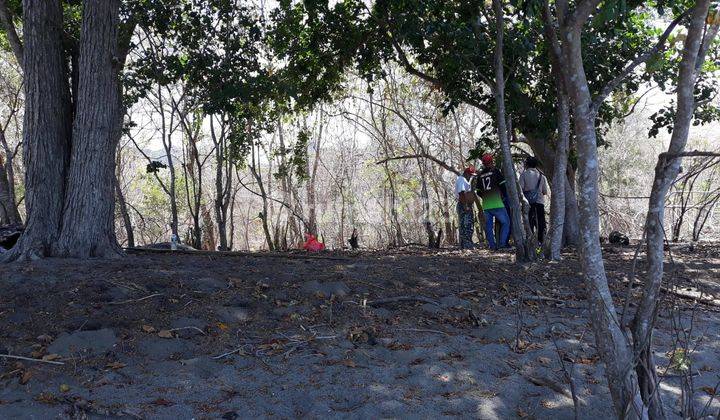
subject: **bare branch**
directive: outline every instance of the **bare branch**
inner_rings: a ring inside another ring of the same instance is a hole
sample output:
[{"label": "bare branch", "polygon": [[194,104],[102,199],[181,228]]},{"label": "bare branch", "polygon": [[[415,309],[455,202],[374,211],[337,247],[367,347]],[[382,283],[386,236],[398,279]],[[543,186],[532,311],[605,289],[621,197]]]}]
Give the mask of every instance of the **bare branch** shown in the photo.
[{"label": "bare branch", "polygon": [[389,161],[398,160],[413,159],[424,158],[432,161],[444,169],[457,175],[461,175],[461,172],[455,169],[451,166],[445,162],[425,152],[420,153],[404,155],[390,157],[376,162],[376,164],[381,164],[385,163]]},{"label": "bare branch", "polygon": [[659,159],[673,159],[683,157],[720,157],[720,153],[716,152],[704,151],[699,151],[695,150],[695,151],[682,152],[676,153],[664,152],[659,155]]},{"label": "bare branch", "polygon": [[21,41],[17,33],[13,20],[12,14],[8,7],[6,0],[0,0],[0,25],[6,34],[10,45],[18,63],[19,63],[21,68],[24,68],[24,49]]},{"label": "bare branch", "polygon": [[622,72],[605,85],[601,91],[593,100],[591,107],[591,113],[596,114],[604,101],[639,65],[646,62],[652,57],[665,49],[665,45],[667,40],[673,31],[677,26],[689,13],[689,8],[674,19],[660,37],[655,45],[637,57],[629,64],[624,68]]}]

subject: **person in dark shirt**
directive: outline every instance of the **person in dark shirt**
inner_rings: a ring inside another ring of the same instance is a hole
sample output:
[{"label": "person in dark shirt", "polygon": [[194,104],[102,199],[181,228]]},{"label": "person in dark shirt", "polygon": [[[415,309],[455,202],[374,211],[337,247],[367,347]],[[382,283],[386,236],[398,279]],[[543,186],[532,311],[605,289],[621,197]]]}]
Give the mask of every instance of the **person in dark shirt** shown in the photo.
[{"label": "person in dark shirt", "polygon": [[[477,177],[477,191],[482,200],[482,205],[486,222],[485,225],[486,236],[491,249],[498,249],[507,248],[510,234],[510,219],[502,198],[507,195],[504,176],[500,170],[495,167],[493,154],[484,154],[481,159],[484,167]],[[500,237],[497,244],[494,235],[494,224],[496,218],[501,226],[500,233]]]}]

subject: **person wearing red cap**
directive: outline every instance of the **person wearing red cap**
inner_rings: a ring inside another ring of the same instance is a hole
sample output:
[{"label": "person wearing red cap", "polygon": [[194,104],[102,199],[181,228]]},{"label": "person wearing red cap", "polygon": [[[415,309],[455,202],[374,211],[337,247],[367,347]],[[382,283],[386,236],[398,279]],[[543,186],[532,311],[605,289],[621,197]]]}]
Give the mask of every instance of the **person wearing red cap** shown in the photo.
[{"label": "person wearing red cap", "polygon": [[475,196],[472,190],[471,183],[472,178],[476,173],[475,168],[471,165],[464,170],[462,175],[458,176],[455,186],[455,194],[457,201],[457,209],[458,217],[460,245],[461,249],[472,249],[476,246],[473,242],[474,213],[472,207],[474,202]]},{"label": "person wearing red cap", "polygon": [[[505,187],[505,179],[500,170],[495,167],[494,162],[494,156],[488,153],[482,156],[483,169],[478,176],[477,187],[478,194],[482,199],[482,205],[486,221],[485,226],[486,236],[491,249],[498,249],[507,248],[510,234],[510,219],[503,200],[503,197],[507,195]],[[500,237],[497,244],[494,235],[494,224],[496,218],[501,226],[500,233]]]}]

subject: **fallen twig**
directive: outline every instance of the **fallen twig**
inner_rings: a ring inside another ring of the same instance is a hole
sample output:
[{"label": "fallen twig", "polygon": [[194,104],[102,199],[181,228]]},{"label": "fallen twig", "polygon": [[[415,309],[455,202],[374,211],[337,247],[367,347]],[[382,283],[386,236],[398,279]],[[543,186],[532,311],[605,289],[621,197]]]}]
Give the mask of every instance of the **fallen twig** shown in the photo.
[{"label": "fallen twig", "polygon": [[367,305],[372,306],[378,306],[391,303],[404,302],[420,302],[432,304],[440,307],[439,303],[429,298],[421,296],[396,296],[398,297],[387,298],[370,301],[367,302]]},{"label": "fallen twig", "polygon": [[665,293],[671,294],[680,298],[696,301],[699,303],[710,306],[720,307],[720,299],[715,298],[713,295],[700,291],[684,290],[679,289],[681,288],[673,289],[663,287],[662,286],[661,291]]},{"label": "fallen twig", "polygon": [[247,344],[240,347],[230,351],[217,356],[214,356],[213,359],[221,359],[228,356],[242,352],[244,352],[244,348],[248,345]]},{"label": "fallen twig", "polygon": [[426,329],[405,328],[401,328],[403,329],[399,329],[399,331],[407,331],[418,332],[433,333],[440,334],[448,336],[450,336],[450,334],[446,332],[438,330]]},{"label": "fallen twig", "polygon": [[164,294],[162,293],[157,293],[137,299],[131,299],[123,301],[109,302],[110,305],[118,305],[123,304],[140,302],[155,297],[164,296]]},{"label": "fallen twig", "polygon": [[5,354],[0,354],[0,357],[5,358],[22,360],[43,363],[58,365],[63,365],[66,363],[62,362],[39,359],[13,355]]},{"label": "fallen twig", "polygon": [[182,327],[165,330],[168,332],[173,332],[177,331],[190,329],[195,330],[199,332],[204,335],[207,335],[206,332],[201,329],[197,327],[192,326],[188,326],[186,327]]},{"label": "fallen twig", "polygon": [[566,302],[566,300],[558,299],[550,297],[548,297],[540,295],[527,295],[520,298],[524,301],[546,301],[551,302],[562,303]]},{"label": "fallen twig", "polygon": [[561,394],[569,398],[573,398],[572,393],[559,383],[547,377],[537,377],[521,372],[519,373],[527,380],[533,384],[537,386],[545,386],[551,389],[556,392]]}]

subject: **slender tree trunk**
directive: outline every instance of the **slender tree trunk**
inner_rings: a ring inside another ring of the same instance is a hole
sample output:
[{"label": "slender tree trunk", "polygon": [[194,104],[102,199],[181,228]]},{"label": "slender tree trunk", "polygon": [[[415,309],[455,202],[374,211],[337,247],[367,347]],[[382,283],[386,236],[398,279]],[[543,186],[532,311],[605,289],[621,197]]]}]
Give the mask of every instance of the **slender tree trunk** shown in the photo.
[{"label": "slender tree trunk", "polygon": [[7,0],[0,0],[0,26],[5,32],[9,44],[13,52],[15,57],[21,68],[23,67],[24,57],[24,49],[16,30],[12,14],[9,9]]},{"label": "slender tree trunk", "polygon": [[[9,170],[10,162],[3,159],[2,155],[0,155],[0,225],[9,224],[22,223],[21,218],[15,202],[14,194],[11,185],[12,181]],[[4,136],[2,132],[0,132],[0,136]]]},{"label": "slender tree trunk", "polygon": [[543,12],[545,36],[549,45],[549,53],[557,100],[557,112],[556,116],[558,129],[553,171],[555,175],[552,184],[551,209],[551,218],[548,239],[544,245],[545,256],[551,260],[559,260],[561,256],[566,210],[566,190],[565,185],[568,179],[565,175],[567,171],[568,152],[570,136],[570,108],[563,74],[561,69],[562,53],[557,34],[553,23],[549,0],[545,0]]},{"label": "slender tree trunk", "polygon": [[436,241],[436,235],[431,220],[430,200],[427,183],[427,169],[422,160],[418,158],[417,162],[419,171],[421,175],[421,198],[423,206],[424,225],[428,241],[428,247],[433,248]]},{"label": "slender tree trunk", "polygon": [[308,233],[317,236],[318,232],[317,211],[316,209],[317,203],[316,191],[317,175],[321,153],[320,149],[321,145],[324,126],[321,119],[320,123],[318,137],[315,142],[312,169],[309,165],[310,163],[308,159],[308,172],[309,178],[306,185],[308,212]]},{"label": "slender tree trunk", "polygon": [[[566,221],[566,202],[567,192],[565,186],[567,179],[565,176],[556,176],[552,184],[551,207],[551,216],[549,233],[545,248],[546,257],[551,260],[560,260],[563,243],[563,235],[566,230],[564,228]],[[567,160],[570,131],[569,101],[566,95],[558,95],[558,124],[557,147],[556,152],[558,157],[555,161],[555,173],[564,174],[567,168]]]},{"label": "slender tree trunk", "polygon": [[227,137],[224,122],[219,137],[216,133],[214,125],[214,118],[210,115],[210,121],[211,137],[214,144],[215,158],[216,167],[214,208],[218,231],[219,247],[219,251],[226,251],[230,250],[230,245],[228,239],[228,210],[232,196],[232,182],[233,178],[232,169],[232,163],[228,153]]},{"label": "slender tree trunk", "polygon": [[255,147],[253,144],[252,151],[250,170],[258,185],[262,201],[262,210],[259,215],[262,223],[263,230],[268,248],[268,250],[273,251],[276,249],[275,243],[273,240],[268,220],[268,213],[269,209],[267,195],[262,178],[256,167],[256,158]]},{"label": "slender tree trunk", "polygon": [[[665,233],[663,225],[665,200],[668,190],[679,173],[682,160],[681,154],[686,146],[695,107],[694,90],[700,66],[704,60],[704,54],[701,54],[705,27],[705,21],[711,0],[699,0],[691,10],[689,26],[679,70],[677,93],[677,105],[670,144],[667,152],[660,155],[655,171],[655,175],[651,191],[645,227],[646,233],[648,276],[644,289],[643,297],[634,318],[633,325],[634,351],[641,357],[636,369],[643,400],[649,407],[651,418],[664,418],[665,412],[657,390],[658,378],[652,351],[652,334],[657,312],[664,271],[664,251]],[[707,39],[708,44],[713,39]]]},{"label": "slender tree trunk", "polygon": [[632,369],[633,361],[632,350],[619,323],[607,280],[599,237],[598,186],[598,168],[597,141],[595,129],[595,119],[591,109],[591,99],[583,63],[581,37],[582,23],[574,27],[562,27],[562,33],[564,68],[566,72],[567,88],[573,107],[573,119],[577,142],[579,181],[579,202],[581,253],[581,258],[589,303],[590,316],[598,352],[606,367],[606,375],[617,416],[621,418],[636,416],[644,417],[645,408],[639,398],[639,392],[635,375]]},{"label": "slender tree trunk", "polygon": [[114,228],[115,180],[115,156],[121,128],[120,111],[121,101],[118,71],[118,33],[120,0],[106,0],[102,2],[84,0],[83,5],[83,18],[80,48],[78,93],[73,131],[73,144],[67,184],[62,229],[56,252],[58,256],[81,257],[110,257],[122,255],[117,241]]},{"label": "slender tree trunk", "polygon": [[132,223],[124,193],[120,181],[121,179],[122,155],[121,151],[123,147],[119,147],[116,156],[116,178],[115,182],[116,198],[123,221],[125,231],[127,240],[127,247],[131,248],[135,246],[134,233]]},{"label": "slender tree trunk", "polygon": [[60,0],[25,0],[23,6],[24,68],[25,107],[23,137],[23,157],[26,169],[25,176],[25,205],[27,214],[26,229],[16,246],[6,256],[7,260],[44,257],[50,255],[52,246],[59,237],[65,191],[65,182],[70,148],[71,122],[68,79],[62,42],[63,37],[62,8]]},{"label": "slender tree trunk", "polygon": [[[565,206],[565,213],[563,229],[563,244],[566,246],[576,246],[580,244],[580,216],[575,185],[575,171],[566,162],[566,180],[564,184]],[[568,145],[570,142],[571,134],[569,134]],[[568,146],[568,155],[570,150]]]},{"label": "slender tree trunk", "polygon": [[119,206],[120,212],[122,217],[127,240],[127,247],[131,248],[135,246],[134,234],[133,229],[131,218],[129,213],[127,204],[125,200],[124,194],[120,185],[119,179],[116,179],[115,185],[117,201]]},{"label": "slender tree trunk", "polygon": [[532,260],[534,256],[533,241],[526,238],[522,210],[517,183],[517,178],[512,160],[508,132],[505,107],[504,90],[505,85],[503,56],[504,40],[504,18],[501,0],[493,0],[493,8],[495,13],[496,27],[496,40],[494,60],[495,80],[494,93],[497,111],[497,123],[498,135],[501,147],[503,160],[503,168],[510,205],[512,225],[512,233],[515,244],[517,261],[522,262]]}]

